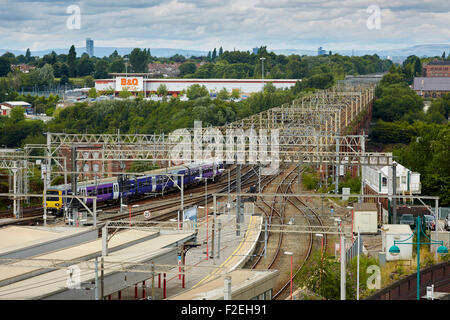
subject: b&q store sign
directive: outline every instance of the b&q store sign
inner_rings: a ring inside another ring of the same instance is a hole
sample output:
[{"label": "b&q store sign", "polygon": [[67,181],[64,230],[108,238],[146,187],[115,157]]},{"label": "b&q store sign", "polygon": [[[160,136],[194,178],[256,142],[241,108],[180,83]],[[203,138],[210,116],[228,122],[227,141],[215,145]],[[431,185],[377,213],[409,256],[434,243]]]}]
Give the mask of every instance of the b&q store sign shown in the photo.
[{"label": "b&q store sign", "polygon": [[116,80],[116,91],[120,91],[124,90],[131,91],[143,91],[143,77],[117,77]]}]

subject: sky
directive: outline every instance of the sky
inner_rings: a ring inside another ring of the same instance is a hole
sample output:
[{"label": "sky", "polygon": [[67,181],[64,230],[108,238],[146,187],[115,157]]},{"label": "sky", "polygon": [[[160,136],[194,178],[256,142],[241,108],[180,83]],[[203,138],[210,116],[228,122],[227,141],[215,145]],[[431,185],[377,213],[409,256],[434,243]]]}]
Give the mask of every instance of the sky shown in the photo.
[{"label": "sky", "polygon": [[68,48],[73,44],[77,47],[84,47],[87,36],[95,40],[95,47],[175,48],[207,51],[221,46],[226,50],[247,50],[264,45],[271,49],[316,50],[320,45],[329,50],[350,50],[395,49],[419,44],[450,43],[450,1],[446,0],[246,0],[139,0],[133,1],[107,0],[72,1],[58,0],[29,1],[25,0],[0,0],[0,48],[15,50],[38,50]]}]

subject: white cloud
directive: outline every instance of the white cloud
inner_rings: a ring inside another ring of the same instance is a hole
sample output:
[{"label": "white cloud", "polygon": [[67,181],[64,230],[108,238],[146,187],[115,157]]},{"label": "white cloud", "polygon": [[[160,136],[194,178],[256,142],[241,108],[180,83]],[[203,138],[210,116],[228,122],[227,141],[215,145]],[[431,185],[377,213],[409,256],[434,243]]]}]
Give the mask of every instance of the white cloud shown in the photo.
[{"label": "white cloud", "polygon": [[[85,37],[93,37],[96,46],[182,47],[188,49],[207,50],[221,45],[226,49],[249,49],[255,46],[266,45],[270,48],[314,49],[320,45],[335,49],[368,48],[388,48],[394,45],[436,42],[440,43],[449,41],[450,2],[438,0],[234,0],[139,0],[132,3],[118,0],[103,1],[97,0],[85,1],[30,1],[2,0],[8,10],[0,11],[0,48],[13,49],[24,49],[33,46],[34,50],[52,48],[67,48],[72,44],[84,45]],[[67,13],[65,8],[75,3],[81,7],[81,30],[70,30],[66,28]],[[366,25],[369,15],[365,10],[371,5],[378,5],[381,10],[381,30],[369,30]]]}]

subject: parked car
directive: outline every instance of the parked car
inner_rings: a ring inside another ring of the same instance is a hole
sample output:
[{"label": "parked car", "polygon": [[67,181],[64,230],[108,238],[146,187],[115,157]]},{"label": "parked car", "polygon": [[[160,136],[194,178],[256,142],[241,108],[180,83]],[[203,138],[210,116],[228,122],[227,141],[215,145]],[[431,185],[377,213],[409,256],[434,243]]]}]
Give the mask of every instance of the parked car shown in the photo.
[{"label": "parked car", "polygon": [[415,220],[413,215],[411,214],[403,214],[400,219],[400,224],[408,224],[412,230],[413,229],[415,228]]},{"label": "parked car", "polygon": [[434,216],[430,215],[424,215],[424,222],[426,226],[427,229],[434,231],[436,230],[436,225]]},{"label": "parked car", "polygon": [[445,230],[450,231],[450,214],[448,214],[444,222],[444,226]]}]

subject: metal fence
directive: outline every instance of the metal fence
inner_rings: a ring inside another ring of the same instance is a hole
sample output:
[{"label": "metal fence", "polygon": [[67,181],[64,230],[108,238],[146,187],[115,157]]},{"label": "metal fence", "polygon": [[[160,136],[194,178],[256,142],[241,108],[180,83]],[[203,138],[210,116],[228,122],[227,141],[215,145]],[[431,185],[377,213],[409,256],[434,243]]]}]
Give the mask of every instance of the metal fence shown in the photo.
[{"label": "metal fence", "polygon": [[[445,219],[450,213],[450,207],[439,207],[438,210],[438,219]],[[436,209],[432,208],[433,213],[436,211],[434,210]]]},{"label": "metal fence", "polygon": [[358,238],[357,236],[353,238],[353,242],[350,247],[346,250],[346,258],[345,260],[347,265],[349,262],[349,261],[358,255],[358,250],[360,255],[362,254],[363,250],[362,251],[363,245],[363,241],[361,236],[361,238],[360,245],[358,249]]}]

